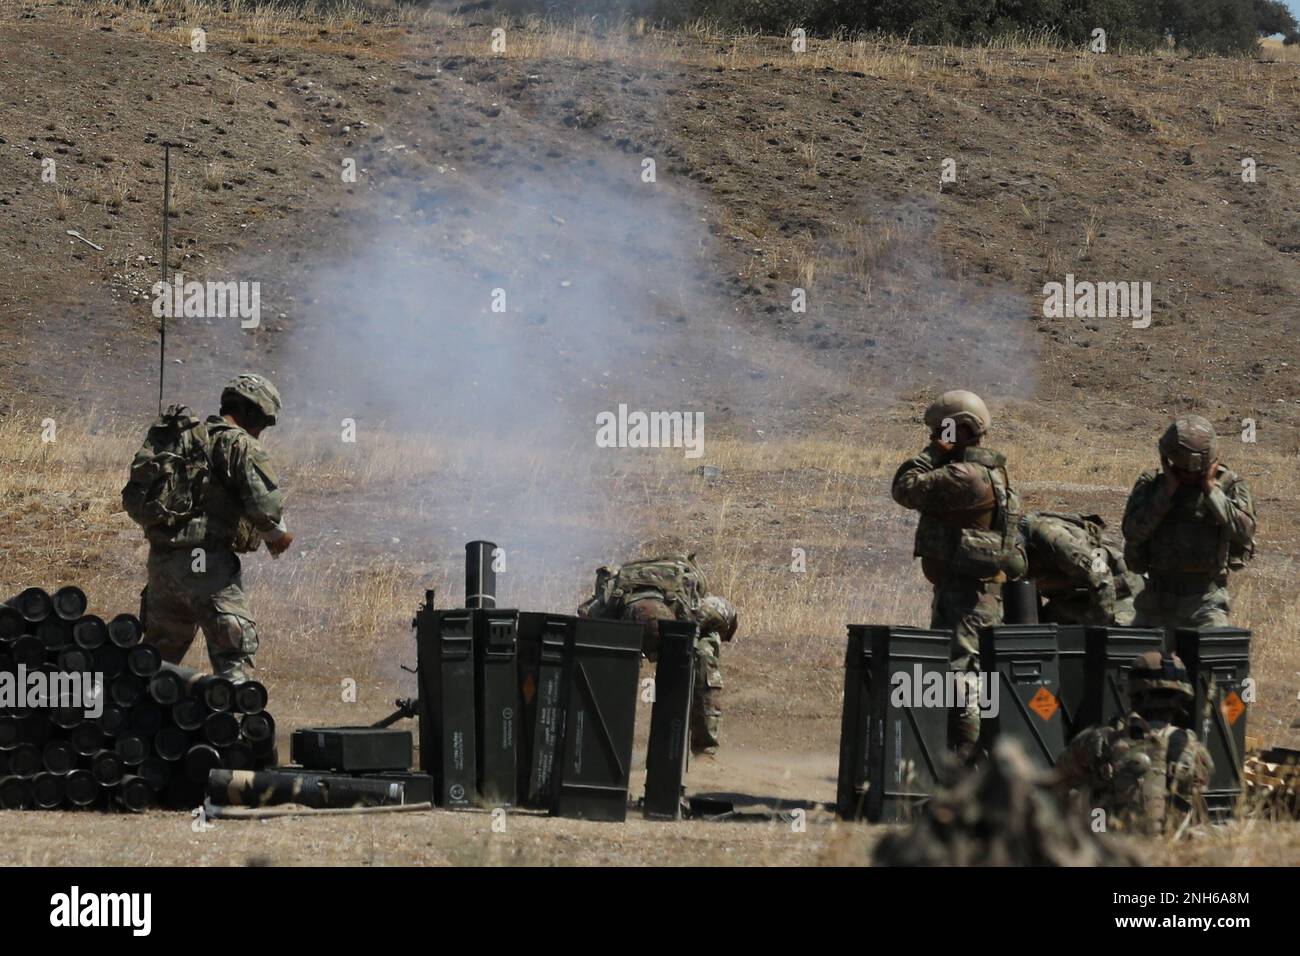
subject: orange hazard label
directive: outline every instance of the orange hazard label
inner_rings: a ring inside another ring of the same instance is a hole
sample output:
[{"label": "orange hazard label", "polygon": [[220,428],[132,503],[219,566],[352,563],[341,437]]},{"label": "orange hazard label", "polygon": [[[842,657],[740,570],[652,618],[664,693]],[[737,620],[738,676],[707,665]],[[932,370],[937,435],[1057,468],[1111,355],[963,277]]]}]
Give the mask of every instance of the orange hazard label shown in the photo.
[{"label": "orange hazard label", "polygon": [[1246,704],[1236,692],[1232,690],[1224,699],[1220,705],[1222,713],[1230,725],[1234,725],[1240,718],[1246,709]]},{"label": "orange hazard label", "polygon": [[1045,721],[1050,720],[1058,709],[1058,699],[1045,687],[1040,687],[1028,703],[1029,708]]}]

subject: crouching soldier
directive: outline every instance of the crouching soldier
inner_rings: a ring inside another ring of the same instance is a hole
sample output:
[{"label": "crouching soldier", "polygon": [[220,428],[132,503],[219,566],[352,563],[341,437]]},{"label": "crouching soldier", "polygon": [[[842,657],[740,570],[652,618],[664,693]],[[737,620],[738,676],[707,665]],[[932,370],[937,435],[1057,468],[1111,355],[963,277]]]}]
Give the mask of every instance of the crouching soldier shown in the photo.
[{"label": "crouching soldier", "polygon": [[1211,755],[1193,732],[1175,724],[1193,700],[1193,689],[1181,659],[1153,651],[1137,656],[1128,671],[1127,686],[1131,713],[1111,726],[1086,729],[1072,742],[1056,765],[1057,786],[1063,795],[1076,790],[1085,798],[1089,812],[1103,811],[1105,829],[1147,835],[1175,832],[1189,814],[1194,822],[1205,817],[1204,791],[1214,771]]},{"label": "crouching soldier", "polygon": [[1120,546],[1103,535],[1105,524],[1100,516],[1035,511],[1022,518],[1021,530],[1028,562],[1028,577],[1033,580],[1043,601],[1039,617],[1044,623],[1127,626],[1133,622],[1134,598],[1143,588],[1142,578],[1127,569]]},{"label": "crouching soldier", "polygon": [[724,599],[708,592],[706,578],[692,554],[679,554],[598,568],[594,594],[578,608],[578,617],[642,623],[644,631],[643,653],[651,660],[657,659],[660,621],[683,621],[699,624],[699,634],[695,646],[696,663],[691,712],[690,743],[693,754],[716,754],[720,739],[722,677],[720,667],[720,644],[732,640],[738,625],[737,611]]},{"label": "crouching soldier", "polygon": [[129,480],[121,495],[127,514],[142,527],[149,544],[148,583],[142,600],[146,642],[157,646],[165,662],[180,663],[201,628],[214,673],[235,680],[244,679],[259,645],[258,631],[242,584],[239,554],[257,550],[263,542],[274,557],[284,552],[294,540],[283,521],[283,502],[279,478],[258,438],[264,429],[275,424],[282,408],[278,390],[262,376],[248,373],[237,375],[222,391],[219,414],[200,422],[185,406],[171,405],[151,427],[132,464]]}]

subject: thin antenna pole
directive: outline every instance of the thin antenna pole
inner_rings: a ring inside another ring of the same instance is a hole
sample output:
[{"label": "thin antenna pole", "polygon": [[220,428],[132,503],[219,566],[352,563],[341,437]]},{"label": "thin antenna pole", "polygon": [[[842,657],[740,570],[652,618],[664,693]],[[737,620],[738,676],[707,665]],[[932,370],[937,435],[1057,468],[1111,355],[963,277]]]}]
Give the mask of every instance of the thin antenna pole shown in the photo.
[{"label": "thin antenna pole", "polygon": [[167,319],[167,314],[171,306],[172,298],[168,283],[169,214],[170,180],[170,143],[164,143],[165,156],[164,163],[164,183],[161,270],[163,293],[165,297],[164,307],[161,311],[160,325],[159,354],[159,414],[163,409],[163,402],[165,371],[165,350]]}]

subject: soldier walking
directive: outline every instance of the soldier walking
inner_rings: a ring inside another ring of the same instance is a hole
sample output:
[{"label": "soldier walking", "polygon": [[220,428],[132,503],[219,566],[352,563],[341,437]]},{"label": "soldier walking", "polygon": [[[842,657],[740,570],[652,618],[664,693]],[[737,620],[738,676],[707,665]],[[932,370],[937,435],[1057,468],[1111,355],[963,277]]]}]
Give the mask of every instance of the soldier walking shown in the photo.
[{"label": "soldier walking", "polygon": [[979,733],[978,689],[979,628],[999,624],[1003,620],[1002,583],[1023,575],[1027,564],[1019,536],[1020,502],[1009,480],[1004,456],[980,445],[992,422],[986,404],[971,391],[955,390],[944,393],[924,412],[931,442],[919,455],[900,466],[892,480],[892,496],[899,505],[920,512],[913,553],[922,560],[922,571],[933,586],[930,627],[953,630],[950,652],[951,668],[966,676],[966,705],[949,713],[948,744],[964,762],[976,757]]},{"label": "soldier walking", "polygon": [[130,479],[121,494],[125,511],[143,528],[150,546],[147,587],[141,600],[146,642],[157,646],[165,662],[180,663],[201,628],[214,673],[235,680],[244,679],[259,645],[258,630],[242,584],[239,554],[255,551],[264,542],[273,556],[281,555],[294,541],[284,522],[281,483],[259,438],[264,429],[275,424],[281,411],[280,394],[265,377],[245,372],[232,379],[222,391],[219,413],[201,422],[183,405],[171,405],[152,426],[131,467]]},{"label": "soldier walking", "polygon": [[1146,575],[1146,587],[1135,601],[1137,627],[1208,627],[1228,625],[1229,607],[1227,584],[1229,570],[1239,570],[1252,554],[1257,518],[1247,483],[1218,462],[1217,436],[1210,422],[1199,416],[1182,416],[1172,423],[1157,443],[1162,467],[1146,471],[1139,477],[1127,501],[1123,522],[1126,560],[1130,569]]}]

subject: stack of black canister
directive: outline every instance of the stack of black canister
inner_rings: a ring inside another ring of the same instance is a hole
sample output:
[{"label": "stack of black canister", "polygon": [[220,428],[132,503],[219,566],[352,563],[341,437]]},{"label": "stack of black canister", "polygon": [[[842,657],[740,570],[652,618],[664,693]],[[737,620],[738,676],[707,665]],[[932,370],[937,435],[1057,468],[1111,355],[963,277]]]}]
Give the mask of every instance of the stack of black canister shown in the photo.
[{"label": "stack of black canister", "polygon": [[137,813],[156,805],[187,809],[200,805],[210,769],[253,770],[276,765],[275,723],[266,709],[267,694],[262,684],[248,679],[237,683],[162,662],[156,648],[142,641],[142,626],[134,614],[119,614],[109,619],[88,612],[85,592],[69,585],[51,593],[33,586],[0,605],[0,809],[123,808]]}]

